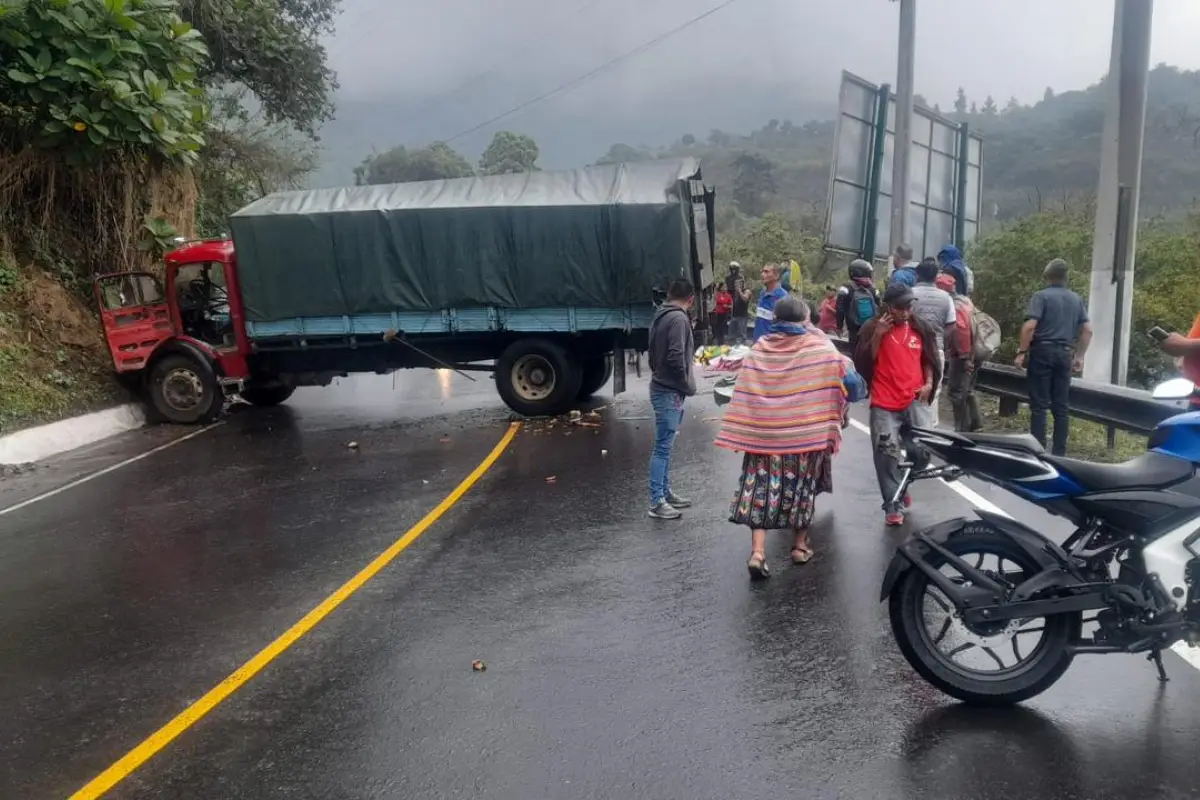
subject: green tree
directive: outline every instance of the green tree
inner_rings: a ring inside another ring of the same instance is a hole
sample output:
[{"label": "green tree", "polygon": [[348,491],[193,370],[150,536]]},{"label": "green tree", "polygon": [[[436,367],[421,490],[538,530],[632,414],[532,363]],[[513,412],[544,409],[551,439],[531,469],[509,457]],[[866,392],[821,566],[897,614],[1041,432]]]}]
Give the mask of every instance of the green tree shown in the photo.
[{"label": "green tree", "polygon": [[777,262],[789,257],[797,260],[811,276],[811,266],[819,261],[821,250],[821,241],[820,237],[804,231],[785,216],[775,213],[768,213],[738,233],[724,236],[718,239],[718,263],[725,264],[733,260],[739,261],[743,266],[745,274],[752,279],[758,274],[757,268],[766,263]]},{"label": "green tree", "polygon": [[252,118],[245,110],[244,97],[249,90],[243,86],[214,96],[212,119],[207,131],[207,143],[195,171],[198,191],[197,214],[197,233],[202,236],[215,236],[228,232],[228,216],[265,194],[282,189],[300,188],[306,175],[314,169],[317,162],[315,144],[285,123],[272,124]]},{"label": "green tree", "polygon": [[479,168],[480,174],[493,175],[528,172],[539,169],[536,164],[539,154],[539,149],[535,141],[530,136],[504,131],[496,133],[480,159]]},{"label": "green tree", "polygon": [[982,109],[982,113],[987,116],[993,117],[998,114],[998,107],[993,97],[989,94],[985,99]]},{"label": "green tree", "polygon": [[966,115],[968,108],[968,101],[964,88],[960,86],[957,90],[956,97],[954,104],[954,110],[957,115]]},{"label": "green tree", "polygon": [[756,153],[744,152],[733,161],[734,176],[732,192],[735,202],[743,212],[752,216],[761,216],[769,210],[771,200],[777,193],[778,189],[775,178],[775,164],[769,159]]},{"label": "green tree", "polygon": [[197,76],[208,54],[199,33],[177,15],[170,0],[75,0],[71,2],[59,1],[0,6],[0,65],[0,128],[13,140],[60,150],[73,163],[131,147],[190,162],[204,143],[203,130],[208,114]]},{"label": "green tree", "polygon": [[413,150],[400,146],[366,159],[355,171],[356,185],[371,185],[469,177],[474,174],[469,162],[444,142],[435,142],[427,147]]},{"label": "green tree", "polygon": [[1043,102],[1048,102],[1054,99],[1055,95],[1054,91],[1051,86],[1047,86],[1044,92],[1043,98]]},{"label": "green tree", "polygon": [[200,72],[199,79],[209,87],[240,85],[252,92],[268,123],[286,123],[309,136],[315,136],[318,126],[332,117],[336,77],[327,64],[327,54],[320,37],[333,32],[335,19],[341,4],[340,0],[178,0],[177,4],[183,19],[193,24],[209,45],[212,57]]},{"label": "green tree", "polygon": [[1015,95],[1010,97],[1002,113],[1009,114],[1022,108],[1018,99]]},{"label": "green tree", "polygon": [[[1042,268],[1053,258],[1065,258],[1072,267],[1069,285],[1086,299],[1089,294],[1093,220],[1087,215],[1047,212],[1030,216],[983,236],[967,253],[977,279],[973,300],[999,322],[1005,335],[999,360],[1013,357],[1017,344],[1017,335],[1031,294],[1043,287]],[[1200,269],[1200,252],[1197,248],[1196,226],[1190,231],[1151,223],[1139,233],[1133,292],[1133,314],[1128,381],[1130,385],[1148,388],[1174,372],[1173,364],[1141,333],[1158,324],[1168,330],[1187,330],[1200,306],[1200,284],[1192,278]]]}]

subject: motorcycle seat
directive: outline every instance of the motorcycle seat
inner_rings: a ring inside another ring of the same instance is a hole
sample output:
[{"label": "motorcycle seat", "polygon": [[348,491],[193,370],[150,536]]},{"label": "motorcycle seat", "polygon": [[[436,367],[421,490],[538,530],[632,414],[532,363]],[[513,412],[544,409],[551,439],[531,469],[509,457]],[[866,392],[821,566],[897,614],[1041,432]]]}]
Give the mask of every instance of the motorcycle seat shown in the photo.
[{"label": "motorcycle seat", "polygon": [[1171,486],[1193,477],[1196,469],[1190,462],[1153,452],[1147,452],[1130,460],[1114,464],[1085,461],[1065,457],[1042,455],[1042,460],[1054,466],[1074,479],[1087,490],[1095,492],[1141,489],[1158,489]]},{"label": "motorcycle seat", "polygon": [[1045,452],[1044,448],[1037,439],[1028,433],[959,433],[958,436],[971,441],[977,444],[1001,449],[1026,451],[1037,454],[1041,454]]}]

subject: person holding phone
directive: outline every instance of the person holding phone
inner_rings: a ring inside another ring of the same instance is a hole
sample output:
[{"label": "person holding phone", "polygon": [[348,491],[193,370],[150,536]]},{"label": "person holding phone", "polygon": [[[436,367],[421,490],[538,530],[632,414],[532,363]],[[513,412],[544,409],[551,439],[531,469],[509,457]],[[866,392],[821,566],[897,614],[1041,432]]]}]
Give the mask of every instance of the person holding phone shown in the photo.
[{"label": "person holding phone", "polygon": [[[1150,330],[1149,335],[1158,342],[1160,349],[1169,355],[1181,359],[1180,367],[1183,375],[1200,387],[1200,314],[1198,314],[1189,333],[1185,336],[1176,332],[1169,332],[1157,327]],[[1193,397],[1190,402],[1193,410],[1200,408],[1200,398]]]},{"label": "person holding phone", "polygon": [[[873,458],[883,502],[886,524],[890,526],[902,525],[911,499],[907,495],[898,503],[892,502],[901,482],[900,460],[904,446],[899,432],[905,423],[919,426],[924,423],[942,378],[937,339],[934,329],[912,310],[916,298],[911,288],[902,284],[892,284],[885,292],[882,299],[885,310],[882,315],[867,322],[860,331],[854,357],[855,366],[870,388],[870,430],[874,453]],[[909,454],[914,462],[926,461],[928,456],[909,443]]]}]

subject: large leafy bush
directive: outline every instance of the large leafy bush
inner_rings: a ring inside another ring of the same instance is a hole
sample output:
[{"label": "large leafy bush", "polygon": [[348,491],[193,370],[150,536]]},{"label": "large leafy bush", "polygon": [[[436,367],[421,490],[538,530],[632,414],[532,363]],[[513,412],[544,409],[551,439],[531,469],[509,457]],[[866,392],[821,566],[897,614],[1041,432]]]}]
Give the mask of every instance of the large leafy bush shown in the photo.
[{"label": "large leafy bush", "polygon": [[107,151],[133,149],[191,163],[202,145],[206,117],[205,92],[196,79],[208,51],[199,33],[178,17],[177,4],[168,0],[37,0],[18,2],[0,0],[0,129],[10,137],[10,146],[26,143],[61,150],[70,162],[80,163]]}]

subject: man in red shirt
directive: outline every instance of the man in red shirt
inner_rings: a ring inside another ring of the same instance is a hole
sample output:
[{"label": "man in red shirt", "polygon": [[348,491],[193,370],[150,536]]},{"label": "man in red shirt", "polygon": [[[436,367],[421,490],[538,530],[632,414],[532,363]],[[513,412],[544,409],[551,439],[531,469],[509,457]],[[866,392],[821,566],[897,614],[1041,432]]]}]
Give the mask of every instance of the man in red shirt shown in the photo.
[{"label": "man in red shirt", "polygon": [[[941,368],[935,331],[926,322],[911,312],[915,297],[910,287],[897,283],[889,287],[883,296],[884,314],[866,324],[860,331],[855,354],[855,367],[870,386],[870,428],[874,452],[874,461],[888,526],[903,525],[905,509],[911,502],[907,494],[897,502],[895,498],[901,482],[900,462],[903,445],[900,434],[902,424],[923,425],[928,418],[928,407],[935,395],[941,380]],[[913,461],[928,459],[926,454],[913,452],[914,444],[908,446]]]}]

